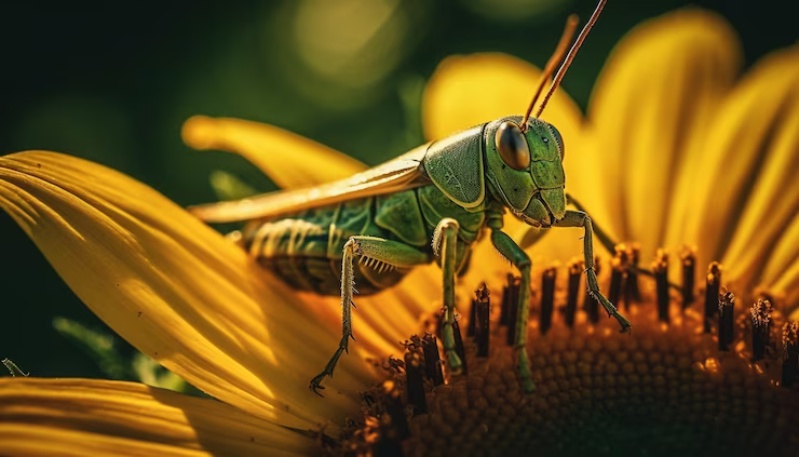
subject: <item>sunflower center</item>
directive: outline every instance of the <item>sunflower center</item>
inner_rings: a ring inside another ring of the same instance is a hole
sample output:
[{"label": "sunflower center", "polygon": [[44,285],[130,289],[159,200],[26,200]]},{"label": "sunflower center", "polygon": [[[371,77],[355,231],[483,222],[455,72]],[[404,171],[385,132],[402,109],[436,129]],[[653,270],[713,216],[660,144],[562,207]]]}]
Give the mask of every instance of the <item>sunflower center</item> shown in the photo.
[{"label": "sunflower center", "polygon": [[[794,431],[799,419],[799,383],[795,382],[799,365],[799,324],[787,322],[769,299],[761,295],[747,310],[721,284],[721,267],[713,263],[701,292],[693,290],[694,258],[690,250],[681,255],[683,285],[675,287],[667,280],[668,258],[660,252],[648,271],[637,268],[637,251],[623,246],[610,264],[611,272],[605,283],[608,295],[634,325],[632,334],[619,334],[616,321],[601,318],[597,302],[581,293],[582,264],[574,261],[565,271],[568,280],[557,282],[558,268],[548,268],[540,276],[531,305],[530,337],[527,344],[537,390],[532,395],[522,392],[512,347],[519,281],[510,275],[501,293],[482,286],[476,293],[457,349],[466,365],[463,374],[450,376],[440,358],[435,334],[437,319],[432,318],[427,333],[409,339],[404,360],[388,359],[383,366],[390,376],[381,386],[363,394],[365,415],[353,423],[336,452],[351,455],[504,455],[508,454],[573,455],[589,452],[613,455],[672,455],[680,451],[692,455],[746,455],[766,452],[776,455],[793,455],[799,447],[799,435]],[[758,295],[740,293],[744,299]]]}]

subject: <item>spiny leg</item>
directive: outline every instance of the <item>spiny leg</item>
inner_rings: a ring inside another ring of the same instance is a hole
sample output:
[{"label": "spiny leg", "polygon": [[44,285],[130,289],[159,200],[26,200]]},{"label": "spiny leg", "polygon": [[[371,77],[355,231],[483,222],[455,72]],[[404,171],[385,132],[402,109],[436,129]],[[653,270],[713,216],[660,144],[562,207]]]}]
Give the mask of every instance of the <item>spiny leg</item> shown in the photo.
[{"label": "spiny leg", "polygon": [[319,390],[325,388],[321,384],[326,376],[332,377],[334,369],[343,352],[348,352],[349,338],[355,339],[352,332],[352,316],[351,312],[353,303],[354,282],[353,259],[357,256],[362,256],[395,267],[411,267],[416,265],[428,263],[430,260],[426,254],[410,246],[398,242],[370,236],[353,236],[344,245],[342,261],[341,295],[342,317],[342,336],[338,348],[326,365],[324,370],[310,381],[310,387],[316,394],[321,396]]},{"label": "spiny leg", "polygon": [[491,234],[491,241],[501,255],[510,261],[520,272],[521,278],[516,319],[516,339],[514,343],[518,358],[518,367],[523,389],[528,393],[535,391],[535,385],[533,381],[526,348],[529,310],[531,261],[528,255],[506,234],[497,228],[492,227]]},{"label": "spiny leg", "polygon": [[454,325],[455,293],[455,278],[457,266],[457,239],[459,224],[454,218],[444,218],[438,224],[435,230],[432,244],[435,254],[440,257],[443,276],[443,293],[444,319],[442,329],[442,342],[448,365],[453,374],[458,374],[462,369],[462,362],[455,349]]},{"label": "spiny leg", "polygon": [[555,222],[552,226],[565,227],[584,227],[584,254],[588,292],[600,302],[607,311],[609,316],[613,316],[620,323],[622,332],[627,331],[630,327],[629,321],[617,311],[616,307],[605,297],[600,292],[594,266],[593,241],[593,226],[590,218],[586,213],[579,211],[567,210],[563,218]]}]

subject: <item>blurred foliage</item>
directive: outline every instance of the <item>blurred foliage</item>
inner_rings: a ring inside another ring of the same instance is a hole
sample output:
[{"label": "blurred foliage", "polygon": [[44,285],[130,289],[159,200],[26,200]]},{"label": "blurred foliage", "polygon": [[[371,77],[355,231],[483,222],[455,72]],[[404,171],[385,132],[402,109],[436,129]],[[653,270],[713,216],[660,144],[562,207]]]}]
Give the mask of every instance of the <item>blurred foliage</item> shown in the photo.
[{"label": "blurred foliage", "polygon": [[[178,136],[182,121],[194,114],[239,117],[273,124],[295,131],[375,165],[422,142],[418,104],[424,83],[441,59],[451,54],[501,50],[542,66],[557,42],[567,14],[575,11],[585,20],[594,8],[594,1],[520,0],[284,0],[266,2],[246,1],[234,3],[188,2],[111,4],[90,8],[61,3],[16,3],[0,7],[4,23],[0,33],[3,66],[0,105],[0,153],[37,148],[62,151],[115,167],[153,186],[183,205],[216,199],[209,177],[214,170],[224,170],[231,175],[216,175],[216,187],[233,193],[245,189],[272,190],[274,185],[235,155],[189,151]],[[0,219],[6,275],[2,275],[4,332],[0,332],[0,357],[9,357],[36,376],[103,376],[91,354],[68,342],[52,325],[54,315],[101,334],[109,331],[75,298],[17,226],[4,213]],[[562,87],[584,108],[594,80],[614,43],[639,21],[687,4],[679,1],[611,1],[574,63]],[[772,49],[792,43],[798,36],[790,15],[781,13],[781,3],[718,0],[697,3],[727,17],[742,37],[748,64]],[[113,350],[132,361],[136,353],[122,343]]]}]

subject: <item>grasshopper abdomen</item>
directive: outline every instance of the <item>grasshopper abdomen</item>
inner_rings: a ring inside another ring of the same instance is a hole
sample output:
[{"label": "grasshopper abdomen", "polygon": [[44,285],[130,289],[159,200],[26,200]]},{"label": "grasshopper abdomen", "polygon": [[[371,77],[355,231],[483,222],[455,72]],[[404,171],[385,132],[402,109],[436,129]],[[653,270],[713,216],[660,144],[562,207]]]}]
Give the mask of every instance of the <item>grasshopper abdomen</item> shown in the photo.
[{"label": "grasshopper abdomen", "polygon": [[[433,250],[430,243],[436,225],[442,217],[460,217],[462,227],[459,250],[462,261],[482,226],[483,213],[467,213],[452,203],[432,185],[387,195],[358,199],[307,210],[277,218],[251,222],[243,230],[243,243],[246,250],[262,265],[293,287],[326,295],[337,295],[341,294],[342,258],[345,244],[353,236],[373,237],[398,243],[418,252],[418,259],[428,263],[434,259]],[[371,257],[361,257],[354,269],[355,280],[359,294],[372,294],[395,285],[409,271],[411,267],[396,266]]]}]

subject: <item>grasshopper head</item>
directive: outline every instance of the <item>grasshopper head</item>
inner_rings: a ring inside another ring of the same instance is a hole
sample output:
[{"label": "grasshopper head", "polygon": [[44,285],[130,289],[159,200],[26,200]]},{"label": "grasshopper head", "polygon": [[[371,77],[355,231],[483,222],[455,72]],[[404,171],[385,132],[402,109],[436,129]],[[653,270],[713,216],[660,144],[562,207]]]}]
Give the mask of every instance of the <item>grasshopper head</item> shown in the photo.
[{"label": "grasshopper head", "polygon": [[525,131],[520,127],[521,117],[516,116],[496,120],[487,125],[485,134],[487,170],[486,175],[492,193],[509,208],[514,215],[530,225],[547,227],[564,216],[566,203],[565,192],[565,176],[562,164],[564,151],[562,137],[554,126],[537,118],[528,119]]}]

